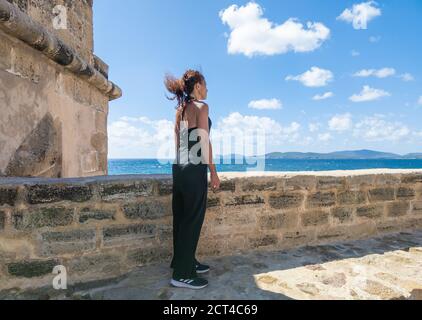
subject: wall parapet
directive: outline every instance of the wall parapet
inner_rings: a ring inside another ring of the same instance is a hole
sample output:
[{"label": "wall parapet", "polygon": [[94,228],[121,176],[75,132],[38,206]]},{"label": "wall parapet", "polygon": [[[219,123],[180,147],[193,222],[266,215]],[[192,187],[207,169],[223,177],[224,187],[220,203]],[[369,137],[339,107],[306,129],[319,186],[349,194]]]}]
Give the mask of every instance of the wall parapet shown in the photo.
[{"label": "wall parapet", "polygon": [[91,84],[112,100],[122,97],[122,90],[115,84],[107,79],[102,70],[98,70],[83,59],[74,49],[69,46],[58,37],[30,17],[16,6],[5,0],[0,0],[0,28],[8,34],[21,40],[35,49],[41,52],[53,61],[70,71],[77,76]]},{"label": "wall parapet", "polygon": [[[15,288],[27,289],[51,285],[53,265],[61,264],[67,268],[69,282],[74,283],[117,277],[140,265],[169,260],[172,252],[172,214],[171,209],[172,175],[135,175],[81,178],[73,179],[11,178],[0,179],[0,291]],[[206,217],[198,249],[199,256],[219,256],[245,253],[252,250],[282,250],[299,246],[370,237],[380,234],[422,228],[422,170],[356,170],[356,171],[292,173],[221,173],[221,189],[215,193],[209,191]]]}]

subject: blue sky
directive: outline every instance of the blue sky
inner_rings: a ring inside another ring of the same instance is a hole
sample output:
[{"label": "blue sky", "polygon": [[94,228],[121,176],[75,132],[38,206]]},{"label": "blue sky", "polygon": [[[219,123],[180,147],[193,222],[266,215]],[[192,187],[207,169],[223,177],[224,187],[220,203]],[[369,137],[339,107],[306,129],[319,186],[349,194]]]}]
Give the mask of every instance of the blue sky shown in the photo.
[{"label": "blue sky", "polygon": [[159,147],[165,145],[171,146],[175,103],[166,99],[163,78],[166,71],[180,77],[186,68],[200,68],[207,79],[209,94],[207,101],[213,125],[211,140],[217,142],[225,136],[245,130],[265,130],[265,152],[281,151],[328,152],[343,150],[371,149],[402,154],[422,151],[422,74],[420,58],[422,44],[418,37],[418,30],[422,30],[422,2],[418,0],[365,2],[357,1],[319,1],[311,0],[277,1],[273,0],[247,1],[204,0],[200,2],[191,0],[153,1],[125,0],[124,5],[114,6],[111,0],[96,0],[94,4],[95,53],[110,65],[110,79],[123,88],[124,97],[110,103],[109,126],[109,157],[114,158],[156,158]]}]

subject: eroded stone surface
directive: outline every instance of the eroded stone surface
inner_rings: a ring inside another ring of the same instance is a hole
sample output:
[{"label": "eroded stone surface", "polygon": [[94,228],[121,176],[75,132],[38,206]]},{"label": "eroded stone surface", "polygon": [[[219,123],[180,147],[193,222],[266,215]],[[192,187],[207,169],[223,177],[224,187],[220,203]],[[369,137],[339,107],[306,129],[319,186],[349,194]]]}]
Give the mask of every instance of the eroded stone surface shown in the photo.
[{"label": "eroded stone surface", "polygon": [[186,289],[173,288],[169,284],[171,272],[167,262],[139,268],[119,281],[86,290],[74,290],[72,297],[76,299],[81,296],[91,299],[162,299],[166,300],[183,299],[421,299],[422,277],[422,231],[410,233],[400,233],[376,238],[311,247],[307,246],[287,251],[262,251],[248,254],[207,259],[204,261],[212,266],[210,273],[205,276],[210,282],[209,287],[198,291]]}]

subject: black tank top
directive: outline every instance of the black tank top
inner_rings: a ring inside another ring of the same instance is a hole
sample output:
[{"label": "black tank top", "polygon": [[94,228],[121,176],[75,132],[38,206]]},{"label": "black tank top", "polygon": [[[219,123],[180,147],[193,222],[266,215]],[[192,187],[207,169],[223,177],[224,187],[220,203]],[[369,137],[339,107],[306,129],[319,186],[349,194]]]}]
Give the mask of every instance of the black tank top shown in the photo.
[{"label": "black tank top", "polygon": [[[200,142],[199,137],[197,132],[194,132],[195,129],[198,129],[198,126],[186,129],[186,126],[180,129],[180,144],[178,152],[176,158],[175,163],[180,164],[187,164],[191,160],[189,156],[192,148]],[[209,132],[211,132],[212,122],[209,116],[208,119]],[[197,153],[197,157],[201,157],[202,154],[200,146]]]}]

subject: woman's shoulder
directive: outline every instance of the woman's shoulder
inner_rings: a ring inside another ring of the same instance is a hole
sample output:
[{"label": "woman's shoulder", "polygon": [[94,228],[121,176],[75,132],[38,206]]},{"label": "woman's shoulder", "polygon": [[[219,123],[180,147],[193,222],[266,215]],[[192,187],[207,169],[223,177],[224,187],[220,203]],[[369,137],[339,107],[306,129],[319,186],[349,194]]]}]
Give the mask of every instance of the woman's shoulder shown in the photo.
[{"label": "woman's shoulder", "polygon": [[197,100],[195,101],[193,101],[196,106],[200,109],[205,108],[203,107],[208,108],[208,104],[203,101]]}]

